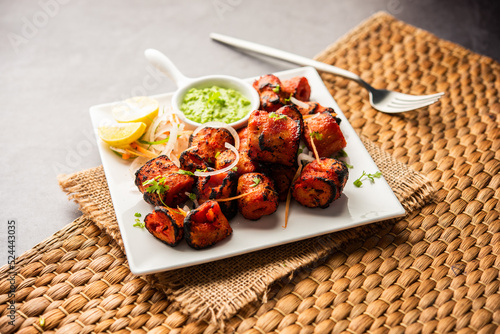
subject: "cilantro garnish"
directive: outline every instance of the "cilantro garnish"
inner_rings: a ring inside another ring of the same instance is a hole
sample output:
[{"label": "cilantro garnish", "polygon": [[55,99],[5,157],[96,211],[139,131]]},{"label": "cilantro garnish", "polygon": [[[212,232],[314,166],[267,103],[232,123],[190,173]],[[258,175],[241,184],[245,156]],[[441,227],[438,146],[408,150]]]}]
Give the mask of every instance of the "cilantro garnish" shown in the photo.
[{"label": "cilantro garnish", "polygon": [[217,91],[218,92],[210,92],[209,99],[207,100],[207,104],[214,103],[218,103],[222,105],[226,104],[225,103],[225,100],[220,98],[221,94],[221,93]]},{"label": "cilantro garnish", "polygon": [[188,175],[192,176],[195,174],[192,172],[188,171],[180,169],[180,170],[175,173],[183,175]]},{"label": "cilantro garnish", "polygon": [[205,169],[200,170],[202,169],[196,169],[196,172],[207,172],[208,168],[203,168]]},{"label": "cilantro garnish", "polygon": [[233,167],[231,170],[235,172],[237,172],[238,168],[239,167]]},{"label": "cilantro garnish", "polygon": [[319,133],[318,131],[313,131],[315,132],[311,132],[310,135],[313,138],[317,140],[322,140],[323,138],[323,134]]},{"label": "cilantro garnish", "polygon": [[253,184],[249,187],[256,187],[259,183],[260,185],[261,179],[258,177],[254,177],[253,180],[254,184]]},{"label": "cilantro garnish", "polygon": [[346,167],[350,169],[354,168],[353,165],[351,165],[344,161],[341,161]]},{"label": "cilantro garnish", "polygon": [[215,158],[216,158],[220,155],[220,151],[218,151],[217,153],[216,151]]},{"label": "cilantro garnish", "polygon": [[133,227],[145,228],[145,224],[144,223],[140,221],[141,220],[137,218],[136,220],[135,218],[135,224],[133,224]]},{"label": "cilantro garnish", "polygon": [[274,112],[269,113],[269,115],[270,118],[278,120],[286,118],[287,116],[282,114],[278,114]]},{"label": "cilantro garnish", "polygon": [[273,89],[273,90],[275,93],[279,93],[280,89],[280,85],[276,85]]},{"label": "cilantro garnish", "polygon": [[133,215],[136,217],[141,217],[142,216],[141,213],[137,212]]},{"label": "cilantro garnish", "polygon": [[161,195],[162,194],[168,191],[171,188],[167,185],[165,185],[166,179],[167,178],[160,175],[152,179],[144,181],[142,185],[145,186],[149,186],[146,188],[146,192],[150,193],[154,193],[158,195],[159,195],[160,200],[163,204],[163,205],[168,207],[164,202]]},{"label": "cilantro garnish", "polygon": [[289,97],[284,99],[284,102],[290,102],[291,101],[291,97],[293,97],[293,93],[291,93]]},{"label": "cilantro garnish", "polygon": [[362,183],[361,179],[364,177],[368,178],[372,183],[376,180],[373,179],[377,178],[380,178],[382,175],[383,174],[379,171],[373,174],[368,173],[368,175],[364,170],[362,174],[357,180],[356,180],[352,183],[357,187],[361,187]]},{"label": "cilantro garnish", "polygon": [[341,150],[338,152],[337,153],[335,156],[336,159],[343,157],[347,157],[348,156],[346,152],[344,151],[346,150],[341,149],[343,150]]},{"label": "cilantro garnish", "polygon": [[196,194],[194,193],[188,193],[188,196],[191,201],[193,201],[193,202],[197,200]]}]

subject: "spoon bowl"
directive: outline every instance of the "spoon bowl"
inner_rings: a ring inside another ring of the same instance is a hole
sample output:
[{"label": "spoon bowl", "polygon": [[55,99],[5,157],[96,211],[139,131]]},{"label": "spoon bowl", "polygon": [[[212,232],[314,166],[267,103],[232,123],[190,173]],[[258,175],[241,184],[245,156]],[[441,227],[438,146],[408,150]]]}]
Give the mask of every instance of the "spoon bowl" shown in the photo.
[{"label": "spoon bowl", "polygon": [[232,89],[239,92],[250,101],[251,109],[245,116],[238,120],[227,125],[237,129],[243,127],[247,122],[251,111],[259,109],[260,103],[260,98],[256,90],[247,82],[241,79],[235,77],[223,75],[213,75],[196,78],[191,78],[184,76],[170,60],[169,58],[159,51],[154,49],[147,49],[144,54],[150,63],[163,73],[172,79],[176,84],[178,88],[172,98],[172,106],[174,110],[179,112],[179,115],[188,128],[193,129],[201,125],[201,123],[188,119],[180,108],[187,92],[193,88],[201,89],[215,86],[226,89]]}]

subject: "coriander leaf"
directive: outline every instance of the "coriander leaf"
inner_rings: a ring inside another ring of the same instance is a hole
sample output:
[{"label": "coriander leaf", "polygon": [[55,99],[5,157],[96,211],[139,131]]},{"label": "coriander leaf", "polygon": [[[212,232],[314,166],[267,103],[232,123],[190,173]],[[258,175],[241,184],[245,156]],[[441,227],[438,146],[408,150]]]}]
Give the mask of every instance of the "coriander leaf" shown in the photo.
[{"label": "coriander leaf", "polygon": [[275,93],[279,93],[280,89],[280,85],[279,84],[277,85],[273,88],[273,90]]},{"label": "coriander leaf", "polygon": [[231,170],[235,172],[237,172],[238,168],[239,167],[233,167]]},{"label": "coriander leaf", "polygon": [[368,173],[368,175],[364,170],[362,174],[357,180],[356,180],[352,183],[357,187],[361,187],[362,183],[362,178],[366,176],[366,178],[368,178],[373,184],[375,178],[380,178],[382,175],[383,174],[379,171],[373,174]]},{"label": "coriander leaf", "polygon": [[220,151],[218,151],[217,153],[216,151],[215,158],[216,158],[220,155]]},{"label": "coriander leaf", "polygon": [[133,224],[133,228],[134,227],[144,228],[145,226],[145,224],[144,223],[140,221],[141,220],[137,218],[136,220],[135,218],[135,224]]},{"label": "coriander leaf", "polygon": [[258,177],[254,177],[253,180],[254,184],[249,187],[256,187],[261,181],[262,180]]},{"label": "coriander leaf", "polygon": [[318,131],[313,131],[315,132],[311,132],[310,135],[313,138],[317,140],[322,140],[323,138],[323,134],[319,133]]},{"label": "coriander leaf", "polygon": [[346,152],[344,151],[346,150],[341,149],[343,150],[341,150],[338,152],[337,153],[335,156],[336,159],[343,157],[347,157],[348,156]]},{"label": "coriander leaf", "polygon": [[188,171],[180,169],[180,170],[175,173],[183,175],[188,175],[192,176],[195,174],[192,172]]},{"label": "coriander leaf", "polygon": [[272,113],[269,113],[269,117],[273,119],[278,120],[286,118],[288,116],[281,114],[281,115],[274,112],[270,112]]},{"label": "coriander leaf", "polygon": [[188,196],[190,200],[194,202],[195,201],[197,200],[196,194],[192,193],[189,193]]},{"label": "coriander leaf", "polygon": [[137,212],[133,215],[136,217],[141,217],[142,216],[141,213]]}]

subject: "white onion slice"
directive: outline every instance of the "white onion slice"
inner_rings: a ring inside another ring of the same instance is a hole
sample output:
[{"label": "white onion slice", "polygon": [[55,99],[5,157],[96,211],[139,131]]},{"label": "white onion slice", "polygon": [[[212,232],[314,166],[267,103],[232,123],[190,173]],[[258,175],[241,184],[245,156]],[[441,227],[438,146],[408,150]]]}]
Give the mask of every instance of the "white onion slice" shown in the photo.
[{"label": "white onion slice", "polygon": [[238,134],[235,129],[222,122],[217,122],[213,121],[215,122],[209,122],[205,123],[194,130],[192,136],[196,135],[198,132],[207,127],[218,128],[223,128],[228,130],[232,135],[235,141],[235,147],[238,151],[240,144],[240,140]]},{"label": "white onion slice", "polygon": [[229,149],[234,153],[236,157],[234,161],[228,166],[222,169],[210,172],[201,172],[197,171],[193,174],[196,176],[203,176],[201,177],[215,175],[226,172],[226,171],[230,170],[236,166],[239,160],[239,154],[236,148],[230,144],[226,142],[225,147]]},{"label": "white onion slice", "polygon": [[169,134],[169,139],[166,146],[165,147],[161,154],[169,156],[172,151],[174,148],[177,141],[178,128],[179,127],[175,125],[172,127],[172,131]]},{"label": "white onion slice", "polygon": [[301,153],[298,155],[297,160],[298,164],[301,165],[303,160],[310,162],[315,160],[316,159],[312,156],[312,152],[309,152],[309,154]]},{"label": "white onion slice", "polygon": [[291,96],[290,99],[291,102],[298,106],[302,108],[307,108],[305,109],[309,108],[309,105],[306,103],[295,98],[296,97]]}]

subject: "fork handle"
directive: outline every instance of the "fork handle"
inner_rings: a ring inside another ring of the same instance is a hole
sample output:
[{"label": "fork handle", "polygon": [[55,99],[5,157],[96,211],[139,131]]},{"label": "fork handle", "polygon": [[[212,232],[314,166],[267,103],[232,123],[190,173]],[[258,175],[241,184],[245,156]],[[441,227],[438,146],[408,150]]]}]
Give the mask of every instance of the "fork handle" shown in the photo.
[{"label": "fork handle", "polygon": [[367,83],[362,80],[359,76],[349,71],[308,58],[270,47],[255,43],[216,33],[211,33],[210,37],[215,40],[225,44],[230,45],[245,50],[261,54],[278,59],[305,66],[310,66],[320,71],[338,75],[353,80],[366,87]]}]

